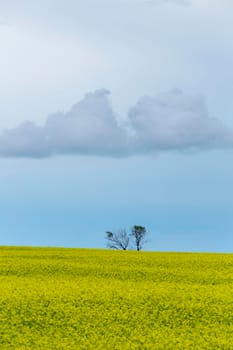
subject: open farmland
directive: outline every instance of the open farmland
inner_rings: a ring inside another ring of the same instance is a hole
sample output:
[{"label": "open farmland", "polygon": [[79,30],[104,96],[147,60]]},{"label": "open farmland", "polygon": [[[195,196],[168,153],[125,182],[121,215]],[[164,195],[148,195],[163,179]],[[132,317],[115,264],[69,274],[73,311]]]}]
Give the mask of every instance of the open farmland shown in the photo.
[{"label": "open farmland", "polygon": [[1,247],[0,255],[0,349],[130,349],[233,349],[232,335],[233,331],[233,255],[213,254],[160,253],[75,249],[28,248],[15,248]]}]

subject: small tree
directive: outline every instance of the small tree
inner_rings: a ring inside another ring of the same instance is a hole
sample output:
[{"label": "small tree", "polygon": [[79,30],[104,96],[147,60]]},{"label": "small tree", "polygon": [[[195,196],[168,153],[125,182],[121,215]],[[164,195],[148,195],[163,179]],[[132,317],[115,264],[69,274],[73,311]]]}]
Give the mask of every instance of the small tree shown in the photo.
[{"label": "small tree", "polygon": [[108,231],[106,232],[107,246],[112,249],[123,250],[127,250],[129,243],[130,240],[128,235],[125,229],[122,229],[115,233]]},{"label": "small tree", "polygon": [[137,251],[143,250],[142,249],[143,246],[146,242],[145,237],[147,233],[146,228],[142,226],[136,225],[134,225],[131,230],[131,236],[133,237],[134,243],[136,247]]}]

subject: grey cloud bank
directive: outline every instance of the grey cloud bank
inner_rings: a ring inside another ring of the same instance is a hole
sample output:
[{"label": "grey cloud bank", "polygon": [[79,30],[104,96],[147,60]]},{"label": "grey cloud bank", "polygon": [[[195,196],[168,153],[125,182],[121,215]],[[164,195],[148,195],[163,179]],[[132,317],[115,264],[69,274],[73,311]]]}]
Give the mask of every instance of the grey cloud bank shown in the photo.
[{"label": "grey cloud bank", "polygon": [[115,157],[123,157],[138,154],[148,154],[165,151],[174,150],[178,151],[199,150],[233,146],[233,133],[217,119],[209,116],[203,96],[190,96],[178,89],[174,89],[168,92],[159,94],[153,97],[149,96],[141,97],[129,111],[124,123],[119,123],[117,116],[112,107],[109,97],[110,92],[104,88],[91,93],[87,93],[83,99],[72,107],[68,112],[59,112],[48,117],[43,127],[29,121],[23,122],[15,128],[4,130],[0,136],[0,157],[32,157],[37,158],[65,154],[95,155]]},{"label": "grey cloud bank", "polygon": [[232,132],[225,127],[218,119],[210,117],[207,110],[203,96],[191,96],[184,94],[180,89],[174,89],[166,93],[162,93],[154,97],[146,96],[142,97],[135,106],[130,109],[129,114],[130,124],[135,133],[135,144],[139,152],[159,151],[164,150],[183,150],[198,149],[227,146],[233,144]]}]

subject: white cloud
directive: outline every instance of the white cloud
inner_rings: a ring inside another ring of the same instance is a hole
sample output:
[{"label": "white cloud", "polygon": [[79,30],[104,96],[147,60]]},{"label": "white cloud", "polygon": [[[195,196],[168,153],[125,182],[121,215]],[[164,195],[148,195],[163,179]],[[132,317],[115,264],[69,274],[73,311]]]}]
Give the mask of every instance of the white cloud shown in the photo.
[{"label": "white cloud", "polygon": [[7,157],[41,157],[48,156],[51,152],[48,146],[46,138],[46,134],[44,128],[37,126],[32,122],[26,121],[21,124],[17,127],[13,129],[5,130],[0,137],[0,155]]},{"label": "white cloud", "polygon": [[207,110],[203,96],[191,96],[184,94],[180,89],[174,89],[167,93],[162,93],[154,97],[146,96],[140,98],[138,102],[129,112],[129,123],[135,134],[135,147],[141,152],[163,150],[182,150],[208,148],[226,146],[232,143],[232,133],[217,119],[210,117]]},{"label": "white cloud", "polygon": [[94,91],[94,93],[87,93],[83,100],[74,105],[67,113],[58,113],[49,117],[48,118],[44,128],[52,152],[57,153],[76,153],[83,154],[118,155],[126,152],[126,146],[127,138],[125,130],[118,125],[115,115],[113,111],[108,97],[109,91],[105,89]]},{"label": "white cloud", "polygon": [[126,146],[127,140],[126,131],[118,125],[108,97],[108,90],[102,89],[86,95],[83,100],[74,105],[67,113],[60,112],[48,117],[44,126],[40,127],[33,123],[28,121],[24,122],[14,129],[5,130],[0,137],[0,155],[7,157],[10,156],[21,157],[43,157],[58,154],[93,154],[114,156],[123,155],[128,151]]},{"label": "white cloud", "polygon": [[67,112],[60,112],[48,117],[44,126],[40,127],[31,122],[25,122],[13,129],[5,130],[0,137],[0,155],[7,157],[43,157],[61,154],[77,154],[111,156],[128,156],[134,154],[144,154],[172,150],[178,150],[182,151],[221,147],[231,147],[233,143],[232,132],[218,120],[209,116],[203,97],[199,96],[189,96],[177,88],[166,93],[162,93],[154,97],[146,96],[140,98],[136,105],[129,110],[128,117],[125,121],[124,125],[120,125],[110,103],[108,90],[102,89],[88,94]]}]

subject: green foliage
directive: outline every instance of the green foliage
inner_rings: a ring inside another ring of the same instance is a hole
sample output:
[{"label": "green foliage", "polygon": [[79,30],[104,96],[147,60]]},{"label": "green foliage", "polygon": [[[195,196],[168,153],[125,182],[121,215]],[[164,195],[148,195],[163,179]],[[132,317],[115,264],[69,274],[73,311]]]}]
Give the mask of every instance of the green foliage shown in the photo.
[{"label": "green foliage", "polygon": [[142,226],[136,225],[134,225],[131,230],[131,236],[133,237],[135,246],[136,246],[136,250],[139,251],[141,250],[143,246],[146,242],[145,241],[145,237],[147,233],[146,228]]},{"label": "green foliage", "polygon": [[34,350],[67,349],[152,349],[233,349],[232,341],[233,323],[233,295],[232,291],[233,281],[233,255],[209,254],[154,253],[143,252],[139,254],[132,251],[124,252],[120,251],[73,249],[13,248],[0,248],[0,349]]}]

